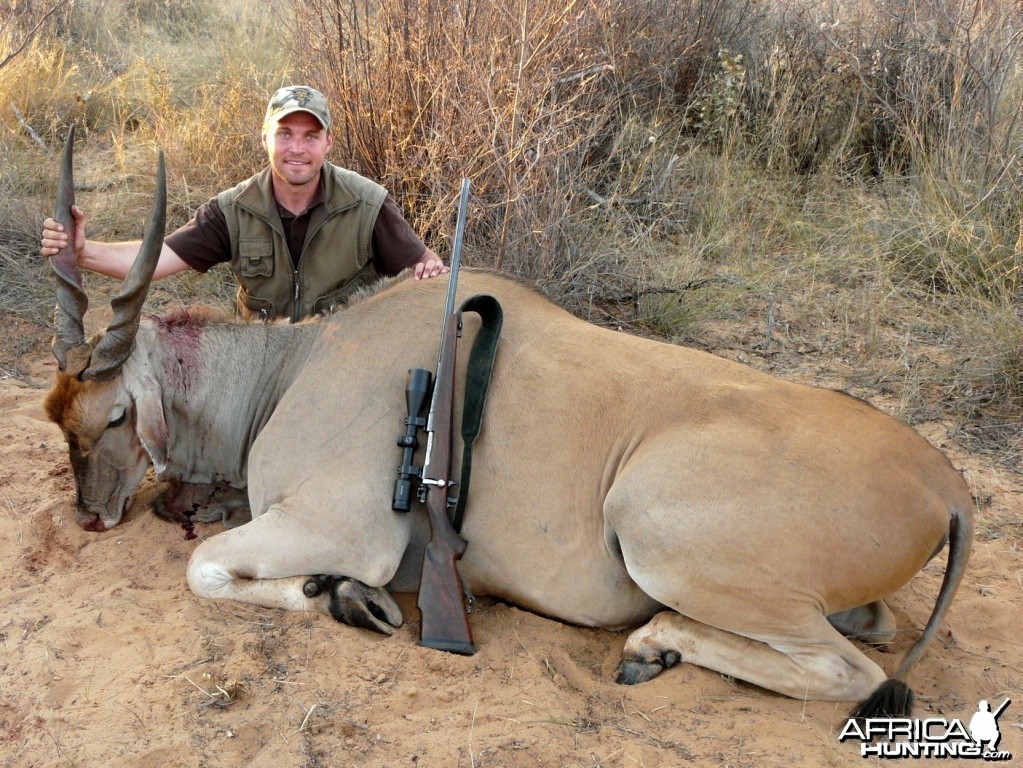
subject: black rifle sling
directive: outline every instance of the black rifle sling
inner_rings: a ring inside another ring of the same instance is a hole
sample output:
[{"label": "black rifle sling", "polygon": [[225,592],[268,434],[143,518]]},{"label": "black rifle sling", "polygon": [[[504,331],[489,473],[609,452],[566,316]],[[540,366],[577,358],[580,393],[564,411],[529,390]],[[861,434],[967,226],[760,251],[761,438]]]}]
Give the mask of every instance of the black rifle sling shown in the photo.
[{"label": "black rifle sling", "polygon": [[475,338],[470,355],[466,377],[461,433],[463,441],[463,455],[458,500],[453,514],[452,525],[455,531],[460,533],[467,503],[471,471],[473,445],[481,429],[482,419],[503,319],[503,311],[498,301],[493,296],[481,294],[469,298],[461,305],[460,312],[477,312],[483,323]]}]

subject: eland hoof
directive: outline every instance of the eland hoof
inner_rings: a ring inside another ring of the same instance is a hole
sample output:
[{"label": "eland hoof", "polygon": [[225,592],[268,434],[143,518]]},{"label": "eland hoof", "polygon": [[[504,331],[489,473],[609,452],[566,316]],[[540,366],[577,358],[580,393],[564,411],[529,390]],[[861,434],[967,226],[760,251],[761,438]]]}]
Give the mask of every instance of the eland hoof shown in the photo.
[{"label": "eland hoof", "polygon": [[[389,593],[382,587],[369,587],[357,580],[345,577],[315,577],[306,582],[305,587],[329,592],[329,612],[334,619],[350,626],[372,630],[389,636],[403,624],[403,616],[399,608]],[[312,583],[316,584],[315,588],[311,587]],[[308,597],[309,592],[304,589]]]},{"label": "eland hoof", "polygon": [[681,655],[674,651],[669,650],[664,652],[659,656],[655,656],[645,659],[638,656],[623,657],[617,669],[616,682],[625,685],[632,685],[648,681],[661,674],[664,670],[675,666],[681,662]]}]

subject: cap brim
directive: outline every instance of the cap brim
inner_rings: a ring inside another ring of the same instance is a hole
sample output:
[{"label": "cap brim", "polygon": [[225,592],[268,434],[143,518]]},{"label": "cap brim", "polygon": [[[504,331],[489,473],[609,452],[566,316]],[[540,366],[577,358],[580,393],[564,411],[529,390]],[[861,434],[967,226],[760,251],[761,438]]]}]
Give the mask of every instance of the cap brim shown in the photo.
[{"label": "cap brim", "polygon": [[325,130],[329,130],[329,125],[324,123],[323,119],[314,112],[306,108],[297,106],[284,109],[274,115],[265,121],[264,125],[269,122],[278,122],[283,118],[291,114],[298,112],[305,112],[313,116]]}]

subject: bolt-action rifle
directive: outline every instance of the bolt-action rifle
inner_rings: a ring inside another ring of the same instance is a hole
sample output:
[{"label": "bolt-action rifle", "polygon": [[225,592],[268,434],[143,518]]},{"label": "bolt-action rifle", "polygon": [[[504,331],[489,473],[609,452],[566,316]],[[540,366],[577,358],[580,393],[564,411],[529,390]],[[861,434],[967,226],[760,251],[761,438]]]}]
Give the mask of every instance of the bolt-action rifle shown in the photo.
[{"label": "bolt-action rifle", "polygon": [[[470,185],[469,179],[463,178],[450,269],[449,282],[438,362],[430,408],[425,424],[420,414],[430,385],[431,373],[423,369],[409,370],[406,392],[408,409],[407,432],[398,439],[404,455],[392,502],[394,511],[409,511],[412,477],[419,478],[418,499],[426,504],[431,528],[431,539],[425,550],[417,605],[421,613],[420,645],[469,656],[476,652],[467,616],[466,593],[455,566],[467,547],[467,541],[454,529],[448,515],[452,449],[456,341],[461,335],[461,311],[455,311],[455,296]],[[411,464],[418,442],[416,433],[423,425],[427,434],[427,445],[422,470]]]}]

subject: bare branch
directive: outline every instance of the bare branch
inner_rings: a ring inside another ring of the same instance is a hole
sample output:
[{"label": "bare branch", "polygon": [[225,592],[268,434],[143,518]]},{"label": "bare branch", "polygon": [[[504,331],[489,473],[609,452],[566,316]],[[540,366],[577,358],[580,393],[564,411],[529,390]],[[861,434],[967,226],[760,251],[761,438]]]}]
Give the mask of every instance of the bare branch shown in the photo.
[{"label": "bare branch", "polygon": [[12,103],[10,107],[19,124],[36,144],[42,148],[47,155],[52,157],[52,152],[40,136],[27,122],[18,108]]},{"label": "bare branch", "polygon": [[36,23],[26,34],[24,38],[15,50],[8,54],[2,59],[0,59],[0,69],[2,69],[25,50],[36,34],[50,16],[69,4],[70,0],[60,0],[48,10],[43,15]]}]

